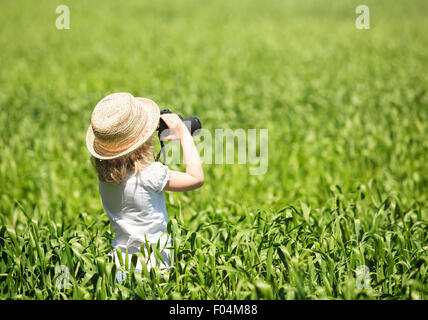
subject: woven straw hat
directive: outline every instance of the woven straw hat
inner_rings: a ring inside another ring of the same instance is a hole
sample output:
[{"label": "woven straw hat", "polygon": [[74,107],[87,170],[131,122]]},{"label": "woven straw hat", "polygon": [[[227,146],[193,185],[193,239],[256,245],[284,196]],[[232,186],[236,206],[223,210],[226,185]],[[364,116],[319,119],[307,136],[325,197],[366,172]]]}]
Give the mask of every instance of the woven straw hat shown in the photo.
[{"label": "woven straw hat", "polygon": [[86,139],[87,148],[94,157],[105,160],[118,158],[127,154],[137,149],[152,136],[158,125],[160,116],[160,110],[156,103],[149,99],[145,98],[137,98],[128,93],[114,93],[105,97],[96,105],[91,118],[91,124],[88,129]]}]

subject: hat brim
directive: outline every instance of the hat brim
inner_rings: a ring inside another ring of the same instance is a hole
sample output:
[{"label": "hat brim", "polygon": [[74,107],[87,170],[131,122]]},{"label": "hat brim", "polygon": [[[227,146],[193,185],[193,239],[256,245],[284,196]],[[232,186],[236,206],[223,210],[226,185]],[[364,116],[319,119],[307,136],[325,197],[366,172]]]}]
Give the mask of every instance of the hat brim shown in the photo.
[{"label": "hat brim", "polygon": [[150,138],[157,129],[160,117],[160,110],[155,102],[147,98],[135,97],[137,101],[139,107],[144,108],[146,111],[148,116],[146,126],[147,126],[147,130],[144,135],[128,148],[124,150],[117,153],[111,152],[106,153],[102,153],[96,150],[95,141],[95,136],[91,125],[89,126],[86,137],[86,144],[90,154],[96,158],[103,160],[108,160],[118,158],[130,153],[138,148]]}]

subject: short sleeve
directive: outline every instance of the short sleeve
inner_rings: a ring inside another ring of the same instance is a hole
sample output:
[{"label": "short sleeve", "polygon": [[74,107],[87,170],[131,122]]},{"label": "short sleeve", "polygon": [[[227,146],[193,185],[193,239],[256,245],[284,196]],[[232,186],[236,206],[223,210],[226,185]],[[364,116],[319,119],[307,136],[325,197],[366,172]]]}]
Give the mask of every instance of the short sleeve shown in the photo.
[{"label": "short sleeve", "polygon": [[170,174],[170,169],[166,166],[159,162],[154,162],[144,169],[141,173],[142,182],[144,186],[152,190],[157,192],[161,192],[169,180]]}]

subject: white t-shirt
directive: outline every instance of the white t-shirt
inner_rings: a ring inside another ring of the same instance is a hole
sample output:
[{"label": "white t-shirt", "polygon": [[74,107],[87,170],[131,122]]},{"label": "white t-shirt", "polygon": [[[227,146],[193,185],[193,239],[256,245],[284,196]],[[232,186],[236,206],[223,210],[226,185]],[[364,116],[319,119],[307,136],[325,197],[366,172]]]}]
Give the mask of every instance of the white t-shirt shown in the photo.
[{"label": "white t-shirt", "polygon": [[[161,250],[164,246],[171,246],[171,242],[166,233],[168,220],[163,191],[162,191],[169,179],[170,171],[168,167],[159,162],[154,162],[146,167],[135,175],[128,175],[121,184],[113,183],[106,183],[99,181],[99,190],[102,200],[103,206],[109,217],[115,236],[112,246],[125,253],[127,248],[129,254],[140,252],[140,245],[144,242],[146,237],[149,243],[157,243],[160,239],[160,246]],[[165,260],[169,260],[169,250],[164,250],[166,255],[162,254]],[[139,264],[136,269],[140,269]]]}]

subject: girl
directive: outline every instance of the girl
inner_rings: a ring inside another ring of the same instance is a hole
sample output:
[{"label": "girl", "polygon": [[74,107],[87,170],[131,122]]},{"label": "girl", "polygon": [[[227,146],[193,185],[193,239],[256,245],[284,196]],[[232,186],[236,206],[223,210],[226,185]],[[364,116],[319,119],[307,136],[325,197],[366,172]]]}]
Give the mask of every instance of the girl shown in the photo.
[{"label": "girl", "polygon": [[[140,251],[140,246],[147,241],[151,244],[159,242],[164,263],[158,264],[161,269],[169,267],[171,263],[170,256],[170,249],[171,243],[167,234],[167,214],[163,191],[184,191],[198,188],[203,185],[204,179],[200,158],[190,133],[187,128],[176,114],[167,114],[160,116],[160,111],[157,105],[152,100],[144,98],[134,98],[130,93],[113,93],[104,98],[95,106],[86,138],[87,147],[92,156],[91,160],[98,174],[99,188],[103,206],[109,217],[115,235],[112,245],[114,249],[110,252],[119,268],[119,259],[116,252],[118,248],[121,253],[124,262],[126,252],[131,255]],[[161,116],[169,129],[169,135],[162,140],[180,140],[186,166],[186,172],[171,171],[168,167],[158,162],[152,162],[153,155],[152,136],[157,128]],[[145,262],[148,269],[156,265],[153,253]],[[139,260],[135,269],[142,270]]]}]

